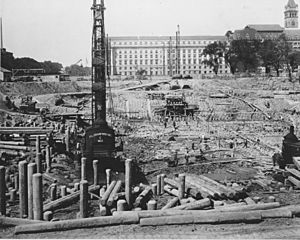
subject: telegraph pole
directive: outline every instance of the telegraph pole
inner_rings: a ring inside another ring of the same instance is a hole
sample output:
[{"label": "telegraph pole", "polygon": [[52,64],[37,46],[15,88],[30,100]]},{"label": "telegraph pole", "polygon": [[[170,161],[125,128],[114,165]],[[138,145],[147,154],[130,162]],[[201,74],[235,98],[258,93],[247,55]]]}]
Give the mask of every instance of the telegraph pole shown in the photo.
[{"label": "telegraph pole", "polygon": [[2,24],[2,18],[0,18],[0,81],[3,81],[4,79],[4,75],[2,71],[2,53],[3,43],[3,39]]},{"label": "telegraph pole", "polygon": [[180,27],[181,26],[177,25],[176,38],[176,74],[180,74]]},{"label": "telegraph pole", "polygon": [[169,74],[172,78],[173,74],[173,70],[172,57],[172,37],[170,37],[169,42],[169,49],[168,54],[169,62],[168,60],[169,66]]},{"label": "telegraph pole", "polygon": [[163,42],[163,75],[165,76],[166,75],[165,72],[165,42]]}]

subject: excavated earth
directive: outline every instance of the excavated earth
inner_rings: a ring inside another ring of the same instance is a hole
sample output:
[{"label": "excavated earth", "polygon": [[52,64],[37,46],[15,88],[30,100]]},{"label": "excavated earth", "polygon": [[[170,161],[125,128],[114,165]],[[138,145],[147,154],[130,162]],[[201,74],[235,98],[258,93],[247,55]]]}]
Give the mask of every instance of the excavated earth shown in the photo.
[{"label": "excavated earth", "polygon": [[[132,159],[139,164],[142,174],[138,176],[137,182],[152,183],[156,182],[156,175],[163,173],[171,178],[180,173],[202,174],[225,184],[237,183],[241,186],[248,187],[248,196],[253,197],[261,197],[262,201],[266,201],[269,196],[275,196],[276,200],[284,205],[300,203],[300,196],[298,192],[290,188],[285,191],[280,191],[283,185],[280,178],[276,178],[276,168],[272,164],[272,155],[281,148],[282,137],[286,134],[289,125],[293,123],[297,126],[299,118],[298,111],[291,111],[299,104],[300,98],[297,94],[289,94],[289,91],[298,91],[300,87],[298,83],[292,83],[285,79],[267,78],[241,78],[237,79],[201,79],[187,80],[161,85],[153,91],[171,94],[185,94],[188,103],[198,105],[200,109],[199,118],[195,120],[178,120],[176,131],[170,121],[165,129],[163,122],[158,118],[154,121],[142,121],[138,118],[134,122],[123,118],[115,117],[114,125],[119,127],[120,133],[125,134],[124,141],[124,156]],[[151,227],[141,227],[137,225],[84,229],[37,234],[13,235],[13,228],[0,229],[0,238],[152,238],[203,238],[238,239],[276,238],[297,239],[300,235],[300,219],[270,219],[257,224],[191,225]],[[51,110],[58,113],[71,112],[75,109],[54,106],[55,99],[63,93],[72,92],[90,92],[90,84],[86,82],[72,82],[70,83],[54,84],[36,83],[32,85],[20,84],[0,85],[1,94],[17,97],[25,93],[32,95],[41,102],[48,102]],[[145,112],[145,106],[140,102],[145,102],[149,95],[149,91],[140,90],[128,91],[122,91],[122,89],[142,84],[138,81],[112,81],[112,94],[115,111],[125,111],[124,99],[130,101],[133,112]],[[262,115],[257,117],[257,121],[223,121],[225,114],[235,108],[239,112],[252,112],[252,108],[241,100],[249,102],[271,115],[273,120],[267,120]],[[60,162],[66,166],[62,171],[55,171],[55,177],[70,184],[79,176],[71,162],[67,159]],[[56,212],[54,217],[61,219],[74,219],[79,208],[77,203],[71,206]],[[206,117],[201,112],[208,112],[212,109],[221,114],[211,122],[205,122]],[[168,167],[167,161],[173,158],[175,150],[178,152],[179,162],[178,167]],[[237,145],[233,157],[231,152],[219,152],[219,148],[227,148],[232,141]],[[171,197],[167,193],[157,198],[159,208],[166,204]],[[269,182],[268,190],[256,184],[249,184],[254,179],[262,179]],[[175,84],[191,86],[191,90],[183,90],[169,91],[170,86]],[[91,216],[98,216],[97,200],[92,200],[91,205]],[[81,100],[68,95],[62,98],[69,104],[76,104]],[[226,92],[233,97],[217,99],[209,96]],[[200,150],[213,151],[200,160],[196,156],[200,154]],[[159,99],[151,101],[152,106],[162,106],[165,102]],[[78,112],[87,114],[91,111],[87,103],[85,107]],[[244,136],[255,140],[245,146]],[[189,165],[185,164],[185,153],[189,151]],[[207,139],[206,144],[201,141],[204,134]],[[260,139],[260,144],[255,143],[256,139]],[[237,160],[234,162],[225,162],[228,160]],[[261,144],[268,145],[262,149]],[[295,129],[299,137],[300,131]]]}]

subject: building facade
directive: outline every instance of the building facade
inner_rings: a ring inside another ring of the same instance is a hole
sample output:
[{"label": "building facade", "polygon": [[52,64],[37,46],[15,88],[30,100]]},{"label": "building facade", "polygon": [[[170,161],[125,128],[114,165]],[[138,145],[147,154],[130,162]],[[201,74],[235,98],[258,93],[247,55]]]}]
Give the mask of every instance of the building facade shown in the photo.
[{"label": "building facade", "polygon": [[294,28],[298,28],[298,6],[295,2],[294,0],[289,0],[286,6],[285,7],[284,16],[285,28],[287,29]]},{"label": "building facade", "polygon": [[[226,41],[226,36],[184,36],[180,37],[180,44],[176,44],[176,37],[161,37],[157,36],[155,37],[110,37],[110,67],[112,75],[133,76],[140,70],[145,70],[146,75],[155,76],[162,76],[167,75],[172,76],[176,74],[189,75],[195,76],[205,74],[213,74],[212,69],[202,63],[204,59],[202,55],[203,50],[207,45],[216,41]],[[228,66],[227,67],[224,60],[219,70],[219,74],[229,74],[230,70]]]}]

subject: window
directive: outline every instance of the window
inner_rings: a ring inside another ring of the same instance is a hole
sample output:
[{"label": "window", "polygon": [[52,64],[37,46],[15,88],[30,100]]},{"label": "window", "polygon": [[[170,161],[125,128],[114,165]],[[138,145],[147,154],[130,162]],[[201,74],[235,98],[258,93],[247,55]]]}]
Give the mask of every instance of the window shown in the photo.
[{"label": "window", "polygon": [[143,61],[141,59],[140,62],[141,66],[143,63]]},{"label": "window", "polygon": [[152,65],[153,64],[153,60],[150,60],[150,64]]},{"label": "window", "polygon": [[119,65],[122,65],[122,61],[119,61]]},{"label": "window", "polygon": [[155,60],[155,64],[158,64],[158,60]]},{"label": "window", "polygon": [[127,65],[127,60],[125,60],[124,63],[124,65]]},{"label": "window", "polygon": [[129,62],[130,66],[132,64],[132,60],[130,60]]}]

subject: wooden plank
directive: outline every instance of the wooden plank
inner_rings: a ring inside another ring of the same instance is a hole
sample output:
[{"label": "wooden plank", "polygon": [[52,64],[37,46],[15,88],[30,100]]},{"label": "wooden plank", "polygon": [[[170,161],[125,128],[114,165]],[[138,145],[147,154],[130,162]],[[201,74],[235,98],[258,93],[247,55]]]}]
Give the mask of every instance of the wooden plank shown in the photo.
[{"label": "wooden plank", "polygon": [[289,176],[288,178],[288,182],[289,180],[293,185],[294,183],[295,187],[299,189],[300,187],[300,181],[295,178],[291,176]]},{"label": "wooden plank", "polygon": [[295,177],[299,179],[300,179],[300,171],[296,170],[297,169],[286,168],[286,171],[293,175]]},{"label": "wooden plank", "polygon": [[300,170],[300,157],[293,157],[293,161],[298,170]]}]

